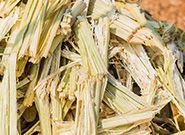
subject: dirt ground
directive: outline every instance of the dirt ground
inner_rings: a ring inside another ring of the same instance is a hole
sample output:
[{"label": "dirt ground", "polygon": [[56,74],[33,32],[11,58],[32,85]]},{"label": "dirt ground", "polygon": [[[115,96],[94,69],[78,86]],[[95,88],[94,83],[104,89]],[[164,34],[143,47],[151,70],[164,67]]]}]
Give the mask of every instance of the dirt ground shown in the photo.
[{"label": "dirt ground", "polygon": [[141,6],[143,7],[151,13],[155,19],[164,20],[166,20],[174,23],[178,25],[178,27],[183,28],[181,29],[185,30],[185,0],[141,0]]}]

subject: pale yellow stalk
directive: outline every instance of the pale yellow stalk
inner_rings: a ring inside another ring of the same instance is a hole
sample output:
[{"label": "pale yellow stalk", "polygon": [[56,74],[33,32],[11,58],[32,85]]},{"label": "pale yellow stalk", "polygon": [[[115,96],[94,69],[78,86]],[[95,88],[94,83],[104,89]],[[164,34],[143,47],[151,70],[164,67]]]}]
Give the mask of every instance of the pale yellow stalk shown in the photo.
[{"label": "pale yellow stalk", "polygon": [[28,27],[27,31],[24,36],[24,39],[19,52],[19,58],[23,57],[24,55],[33,56],[33,58],[36,54],[38,46],[40,39],[41,34],[43,27],[45,15],[45,12],[47,8],[48,2],[48,0],[39,0],[36,5],[34,5],[36,10],[35,11],[33,14],[32,18]]},{"label": "pale yellow stalk", "polygon": [[[94,41],[90,27],[87,21],[88,20],[82,19],[76,28],[75,31],[78,38],[78,43],[82,60],[82,65],[84,69],[85,72],[87,72],[87,81],[82,80],[83,84],[79,85],[78,94],[83,93],[83,96],[81,96],[77,97],[77,106],[82,105],[83,107],[77,109],[76,115],[80,115],[76,117],[80,117],[85,119],[84,120],[88,119],[84,125],[82,124],[81,123],[79,119],[76,119],[76,133],[80,135],[81,134],[86,134],[89,132],[92,134],[96,134],[96,129],[98,124],[99,114],[100,105],[103,98],[104,93],[106,86],[107,79],[103,77],[106,74],[107,70],[105,66],[105,63],[100,55],[99,51]],[[87,107],[90,106],[89,110],[88,111]],[[82,104],[81,105],[80,100],[82,100]],[[100,44],[98,45],[102,46],[104,45]],[[104,56],[106,60],[106,58],[108,56]],[[80,114],[78,114],[78,111],[80,111]],[[108,50],[103,50],[106,51]]]},{"label": "pale yellow stalk", "polygon": [[0,126],[2,133],[2,134],[6,134],[15,135],[17,131],[17,107],[16,90],[16,53],[11,53],[10,57],[7,60],[7,65],[5,71],[4,77],[2,82],[1,85],[1,89],[2,91],[0,95],[2,95],[1,99],[0,100],[0,104],[2,112],[0,112],[0,117],[2,122]]},{"label": "pale yellow stalk", "polygon": [[57,14],[55,13],[62,8],[64,6],[70,2],[70,0],[49,0],[49,6],[47,10],[47,18],[51,17],[53,14]]},{"label": "pale yellow stalk", "polygon": [[[135,94],[127,88],[124,86],[111,75],[109,73],[108,78],[109,78],[108,82],[109,82],[106,89],[108,89],[105,92],[105,101],[110,107],[116,111],[116,112],[121,113],[135,112],[146,107],[147,105],[142,98],[143,97],[140,97]],[[68,58],[73,61],[79,61],[78,58],[79,57],[71,57],[69,56],[65,58]],[[73,55],[78,56],[77,54],[73,54]],[[71,52],[69,52],[67,53],[71,54]],[[78,63],[82,63],[81,61]],[[63,56],[65,56],[64,54]],[[136,99],[138,100],[135,100]]]},{"label": "pale yellow stalk", "polygon": [[27,90],[24,98],[23,105],[29,107],[30,105],[31,107],[34,100],[35,94],[34,96],[35,92],[34,94],[34,88],[36,85],[38,80],[39,66],[40,65],[33,65],[31,68],[31,72],[30,70],[31,74],[31,77],[32,75],[33,79],[30,83]]},{"label": "pale yellow stalk", "polygon": [[[152,120],[156,113],[156,112],[152,110],[148,110],[150,111],[136,113],[134,114],[128,114],[120,115],[113,117],[105,119],[100,120],[100,124],[101,123],[98,127],[98,134],[102,135],[113,134],[122,134],[131,133],[135,133],[134,131],[132,132],[132,130],[138,131],[136,129],[138,125],[139,125],[143,126],[143,130],[149,126],[148,123]],[[73,121],[64,122],[60,121],[58,123],[60,134],[62,134],[66,132],[75,134],[74,133],[74,125]],[[142,130],[141,127],[140,130]]]},{"label": "pale yellow stalk", "polygon": [[16,6],[20,1],[21,0],[4,0],[6,1],[2,1],[1,0],[0,5],[2,5],[0,8],[0,16],[4,18],[5,17],[7,17]]},{"label": "pale yellow stalk", "polygon": [[[37,50],[36,56],[34,52],[34,57],[31,58],[30,61],[35,63],[36,62],[41,61],[39,60],[43,57],[45,57],[45,58],[51,55],[59,44],[60,43],[67,37],[65,36],[69,37],[70,35],[70,33],[67,34],[69,35],[64,35],[66,34],[62,31],[59,35],[57,35],[57,31],[62,18],[63,16],[63,19],[65,18],[64,13],[67,7],[65,6],[65,2],[67,1],[61,1],[61,4],[64,4],[61,8],[60,7],[54,15],[47,18],[46,16],[46,20],[44,28],[40,37],[39,47],[38,45]],[[76,19],[77,15],[78,15],[85,9],[85,5],[83,1],[80,0],[76,2],[75,3],[69,11],[70,11],[71,15],[71,22],[68,23],[69,27],[71,27]],[[63,27],[63,25],[60,26]],[[49,8],[48,10],[50,10]],[[63,20],[61,21],[63,22]],[[54,14],[54,11],[53,12]]]},{"label": "pale yellow stalk", "polygon": [[9,58],[9,63],[8,67],[9,65],[8,71],[9,69],[9,82],[10,80],[9,84],[10,96],[9,94],[10,98],[10,107],[9,114],[10,112],[10,117],[9,130],[10,128],[9,134],[11,135],[15,135],[17,131],[17,107],[16,90],[17,90],[16,87],[16,62],[17,58],[16,55],[17,55],[16,53],[12,53]]},{"label": "pale yellow stalk", "polygon": [[[47,92],[46,85],[45,83],[43,84],[35,90],[36,96],[35,101],[36,107],[38,111],[40,121],[41,133],[45,135],[51,135],[52,133],[51,128],[50,111],[49,97]],[[49,70],[51,65],[52,58],[49,58],[44,61],[44,65],[38,82],[39,82],[49,74]]]},{"label": "pale yellow stalk", "polygon": [[10,53],[10,56],[4,56],[2,63],[4,64],[5,68],[3,80],[1,84],[1,89],[2,91],[0,95],[4,95],[0,98],[0,105],[1,109],[0,116],[2,122],[0,126],[2,133],[2,134],[6,134],[15,135],[17,132],[17,109],[16,88],[16,69],[17,51],[17,44],[15,47],[14,45],[18,31],[17,29],[16,31],[17,25],[15,25],[13,30],[11,38],[8,41],[6,51]]},{"label": "pale yellow stalk", "polygon": [[[164,43],[161,38],[154,30],[147,26],[149,24],[146,24],[146,19],[142,16],[144,15],[138,12],[140,8],[135,6],[133,9],[132,6],[125,5],[127,6],[123,7],[127,10],[122,10],[121,13],[115,14],[114,10],[113,5],[112,3],[107,4],[107,7],[103,8],[105,10],[102,10],[100,5],[106,5],[103,1],[99,0],[92,3],[92,10],[90,10],[91,18],[96,19],[102,16],[109,15],[110,18],[112,18],[112,23],[110,27],[111,28],[111,32],[131,44],[142,44],[150,47],[151,48],[157,48],[160,54],[164,55],[164,64],[158,71],[163,84],[167,84],[170,86],[164,87],[174,94],[174,97],[177,98],[176,107],[177,105],[180,111],[180,112],[184,114],[184,97],[183,99],[178,96],[176,90],[175,90],[178,86],[178,92],[182,93],[184,90],[184,82],[181,77],[177,69],[174,65],[175,63],[174,58],[170,51],[165,47]],[[164,81],[164,80],[168,80],[168,83]]]},{"label": "pale yellow stalk", "polygon": [[110,37],[110,28],[109,30],[110,23],[110,19],[106,17],[107,18],[101,18],[99,19],[99,23],[98,23],[96,27],[95,25],[95,34],[97,39],[97,43],[99,50],[101,54],[102,60],[103,58],[104,63],[108,69],[108,49]]},{"label": "pale yellow stalk", "polygon": [[[146,53],[144,49],[141,45],[131,45],[122,43],[120,44],[123,48],[123,51],[120,52],[119,55],[122,61],[124,66],[127,70],[132,76],[141,89],[141,94],[144,99],[145,97],[145,101],[150,104],[151,104],[155,94],[155,89],[158,87],[157,84],[156,78],[157,74],[155,70],[152,66]],[[156,87],[154,84],[156,81]]]},{"label": "pale yellow stalk", "polygon": [[10,106],[9,97],[9,76],[8,69],[6,69],[4,73],[4,77],[1,83],[1,84],[0,88],[1,86],[0,97],[1,97],[0,100],[0,108],[1,106],[0,113],[0,117],[1,121],[0,126],[0,130],[2,134],[9,134],[9,129],[8,125],[11,123],[9,123],[10,111],[9,104]]},{"label": "pale yellow stalk", "polygon": [[[58,95],[57,88],[59,81],[60,78],[58,77],[61,75],[56,75],[56,77],[55,78],[51,80],[49,89],[51,96],[50,94],[51,100],[51,110],[52,114],[51,112],[52,124],[52,134],[58,135],[56,134],[58,134],[58,130],[56,124],[55,126],[55,121],[62,120],[62,103],[61,103]],[[51,69],[51,72],[54,72],[58,70],[60,66],[60,62],[61,52],[60,47],[61,49],[61,45],[59,45],[55,51],[53,57]]]},{"label": "pale yellow stalk", "polygon": [[42,32],[40,39],[41,39],[39,44],[39,49],[35,58],[31,59],[32,62],[37,62],[43,57],[48,57],[49,51],[50,49],[55,36],[61,20],[63,15],[66,8],[67,7],[63,7],[61,10],[57,11],[57,13],[55,15],[50,18],[49,19],[45,24],[45,26]]},{"label": "pale yellow stalk", "polygon": [[0,41],[3,39],[5,39],[7,34],[16,22],[18,18],[19,12],[19,8],[14,8],[16,9],[12,11],[8,16],[4,18],[0,18]]},{"label": "pale yellow stalk", "polygon": [[[13,45],[14,45],[16,39],[19,32],[18,28],[19,26],[19,22],[17,22],[12,28],[11,38],[9,38],[8,42],[4,51],[4,55],[2,57],[1,64],[5,69],[5,67],[7,64],[8,59],[13,49]],[[7,54],[9,55],[6,55]]]}]

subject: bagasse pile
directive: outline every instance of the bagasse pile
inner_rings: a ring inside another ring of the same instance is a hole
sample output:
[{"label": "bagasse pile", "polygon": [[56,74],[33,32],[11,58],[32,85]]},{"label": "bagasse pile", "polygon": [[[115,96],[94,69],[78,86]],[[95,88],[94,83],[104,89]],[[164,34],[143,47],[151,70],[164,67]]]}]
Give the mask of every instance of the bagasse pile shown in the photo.
[{"label": "bagasse pile", "polygon": [[172,24],[165,22],[155,20],[146,12],[139,7],[139,5],[125,1],[97,0],[78,0],[74,1],[66,0],[0,0],[0,52],[1,56],[0,65],[0,73],[1,77],[0,86],[0,134],[5,135],[30,135],[34,134],[51,135],[128,135],[168,134],[179,133],[184,134],[185,126],[185,85],[183,68],[185,49],[185,36],[184,32]]}]

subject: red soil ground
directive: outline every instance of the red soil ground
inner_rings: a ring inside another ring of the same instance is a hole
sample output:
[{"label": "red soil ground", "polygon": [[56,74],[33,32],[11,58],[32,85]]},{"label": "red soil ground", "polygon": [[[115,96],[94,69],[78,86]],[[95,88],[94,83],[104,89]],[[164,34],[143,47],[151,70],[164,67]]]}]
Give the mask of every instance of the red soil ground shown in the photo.
[{"label": "red soil ground", "polygon": [[151,13],[155,19],[162,20],[164,20],[175,23],[179,27],[185,30],[185,0],[141,0],[141,6],[143,7]]}]

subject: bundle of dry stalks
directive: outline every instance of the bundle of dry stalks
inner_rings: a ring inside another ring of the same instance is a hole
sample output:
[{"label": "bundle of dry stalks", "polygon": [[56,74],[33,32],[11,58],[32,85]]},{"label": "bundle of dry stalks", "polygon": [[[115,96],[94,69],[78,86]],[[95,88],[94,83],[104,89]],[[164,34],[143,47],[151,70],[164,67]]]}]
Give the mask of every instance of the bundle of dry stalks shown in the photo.
[{"label": "bundle of dry stalks", "polygon": [[34,134],[51,135],[116,135],[171,134],[176,133],[183,134],[185,129],[185,76],[183,71],[185,51],[185,36],[184,31],[178,28],[173,24],[161,21],[156,21],[136,3],[129,3],[128,1],[96,0],[78,0],[74,1],[68,0],[0,0],[0,65],[0,131],[2,135],[30,135]]}]

